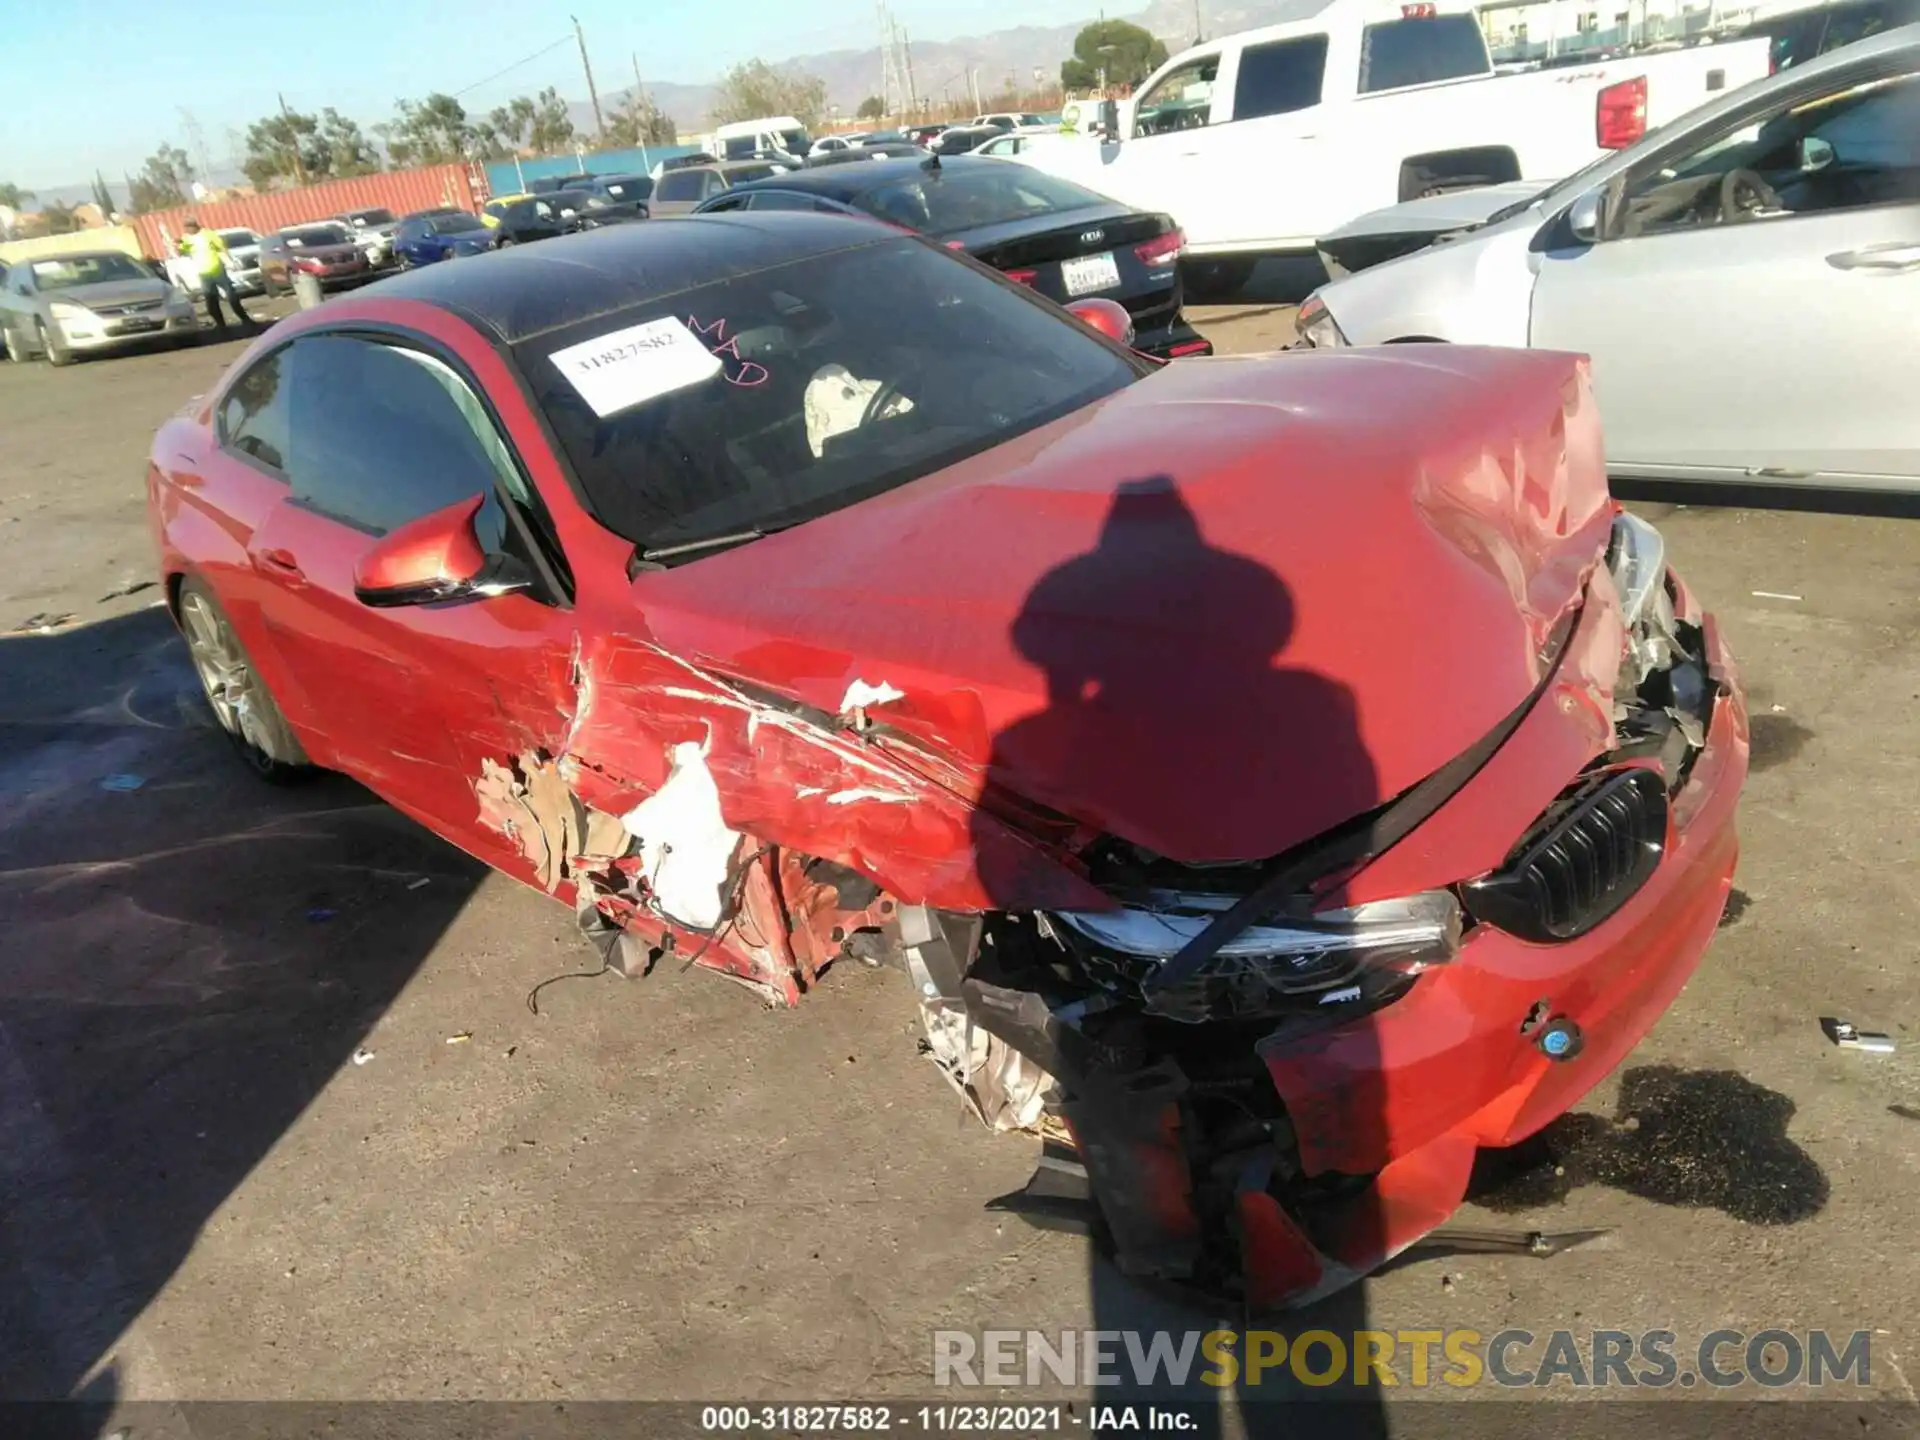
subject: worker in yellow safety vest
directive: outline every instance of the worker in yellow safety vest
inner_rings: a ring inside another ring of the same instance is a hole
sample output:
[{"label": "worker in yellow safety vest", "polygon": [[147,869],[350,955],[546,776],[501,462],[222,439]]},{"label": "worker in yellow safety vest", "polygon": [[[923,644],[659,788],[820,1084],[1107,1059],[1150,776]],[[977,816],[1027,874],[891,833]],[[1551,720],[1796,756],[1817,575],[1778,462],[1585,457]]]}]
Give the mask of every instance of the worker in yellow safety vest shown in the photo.
[{"label": "worker in yellow safety vest", "polygon": [[224,294],[237,320],[248,334],[258,333],[261,327],[242,307],[236,290],[225,266],[226,244],[217,232],[203,228],[195,216],[185,219],[179,251],[193,259],[202,295],[218,338],[226,339],[227,327],[220,303],[220,296]]}]

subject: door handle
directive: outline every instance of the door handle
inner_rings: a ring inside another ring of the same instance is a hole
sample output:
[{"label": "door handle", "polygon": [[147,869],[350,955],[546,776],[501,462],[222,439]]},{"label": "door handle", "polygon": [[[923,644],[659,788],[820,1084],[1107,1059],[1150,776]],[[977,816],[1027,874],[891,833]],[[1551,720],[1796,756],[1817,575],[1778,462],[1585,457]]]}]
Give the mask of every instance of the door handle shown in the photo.
[{"label": "door handle", "polygon": [[258,567],[272,572],[288,580],[304,583],[304,574],[296,559],[290,551],[276,548],[256,552],[255,559]]},{"label": "door handle", "polygon": [[1890,242],[1826,256],[1827,262],[1835,268],[1845,271],[1864,271],[1882,273],[1903,273],[1920,269],[1920,244],[1909,242]]}]

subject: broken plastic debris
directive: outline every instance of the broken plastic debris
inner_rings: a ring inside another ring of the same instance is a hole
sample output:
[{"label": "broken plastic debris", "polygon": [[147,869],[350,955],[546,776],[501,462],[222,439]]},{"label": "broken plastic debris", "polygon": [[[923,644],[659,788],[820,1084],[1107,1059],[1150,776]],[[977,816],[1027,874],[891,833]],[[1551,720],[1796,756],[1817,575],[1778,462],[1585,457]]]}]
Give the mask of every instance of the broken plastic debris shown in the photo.
[{"label": "broken plastic debris", "polygon": [[1751,593],[1754,598],[1761,598],[1796,602],[1804,600],[1802,595],[1779,592],[1772,592],[1756,590]]},{"label": "broken plastic debris", "polygon": [[875,685],[869,685],[857,677],[848,687],[838,712],[843,715],[850,714],[857,710],[884,704],[905,698],[903,692],[885,681]]},{"label": "broken plastic debris", "polygon": [[1850,1022],[1830,1017],[1823,1017],[1821,1022],[1823,1030],[1837,1047],[1871,1053],[1890,1054],[1895,1052],[1896,1047],[1893,1038],[1885,1033],[1860,1031]]},{"label": "broken plastic debris", "polygon": [[105,777],[99,781],[99,788],[106,791],[123,793],[135,791],[143,787],[146,782],[144,777],[137,774],[125,773],[116,773]]},{"label": "broken plastic debris", "polygon": [[375,1052],[365,1047],[358,1047],[352,1055],[352,1063],[357,1066],[363,1066],[375,1058]]},{"label": "broken plastic debris", "polygon": [[425,887],[430,884],[430,877],[424,876],[420,876],[408,882],[406,888],[410,891],[417,890]]},{"label": "broken plastic debris", "polygon": [[105,603],[114,599],[133,595],[154,587],[158,582],[151,579],[130,581],[100,597],[99,603]]},{"label": "broken plastic debris", "polygon": [[472,1032],[462,1031],[448,1036],[444,1042],[448,1045],[458,1045],[470,1042],[472,1038]]}]

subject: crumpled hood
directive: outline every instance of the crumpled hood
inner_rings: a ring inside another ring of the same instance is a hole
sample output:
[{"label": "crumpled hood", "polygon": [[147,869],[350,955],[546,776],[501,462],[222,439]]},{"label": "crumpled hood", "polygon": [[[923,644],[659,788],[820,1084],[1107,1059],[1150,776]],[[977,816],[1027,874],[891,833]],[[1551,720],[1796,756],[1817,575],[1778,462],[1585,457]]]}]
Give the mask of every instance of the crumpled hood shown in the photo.
[{"label": "crumpled hood", "polygon": [[901,489],[756,543],[636,580],[633,596],[653,641],[694,663],[835,714],[859,700],[904,761],[976,786],[982,777],[1097,829],[1185,862],[1269,857],[1405,789],[1487,734],[1537,684],[1544,640],[1604,551],[1610,520],[1598,424],[1582,359],[1544,352],[1434,346],[1181,361],[1072,416]]},{"label": "crumpled hood", "polygon": [[1510,205],[1540,195],[1557,182],[1532,179],[1497,184],[1416,199],[1364,214],[1322,237],[1323,242],[1357,237],[1411,233],[1434,233],[1484,224],[1488,217]]}]

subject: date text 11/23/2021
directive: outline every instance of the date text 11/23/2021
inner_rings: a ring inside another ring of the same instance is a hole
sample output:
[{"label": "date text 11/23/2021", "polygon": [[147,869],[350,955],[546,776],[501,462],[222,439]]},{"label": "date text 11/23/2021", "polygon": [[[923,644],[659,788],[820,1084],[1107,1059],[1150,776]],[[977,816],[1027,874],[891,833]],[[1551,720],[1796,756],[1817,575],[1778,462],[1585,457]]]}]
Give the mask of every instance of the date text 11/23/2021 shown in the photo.
[{"label": "date text 11/23/2021", "polygon": [[708,1406],[701,1409],[701,1428],[708,1432],[846,1435],[892,1432],[1027,1436],[1050,1433],[1113,1434],[1139,1432],[1176,1433],[1199,1430],[1201,1422],[1194,1405],[1096,1405],[1084,1410],[1064,1404],[1030,1405],[958,1404],[926,1405],[819,1403],[803,1404]]}]

